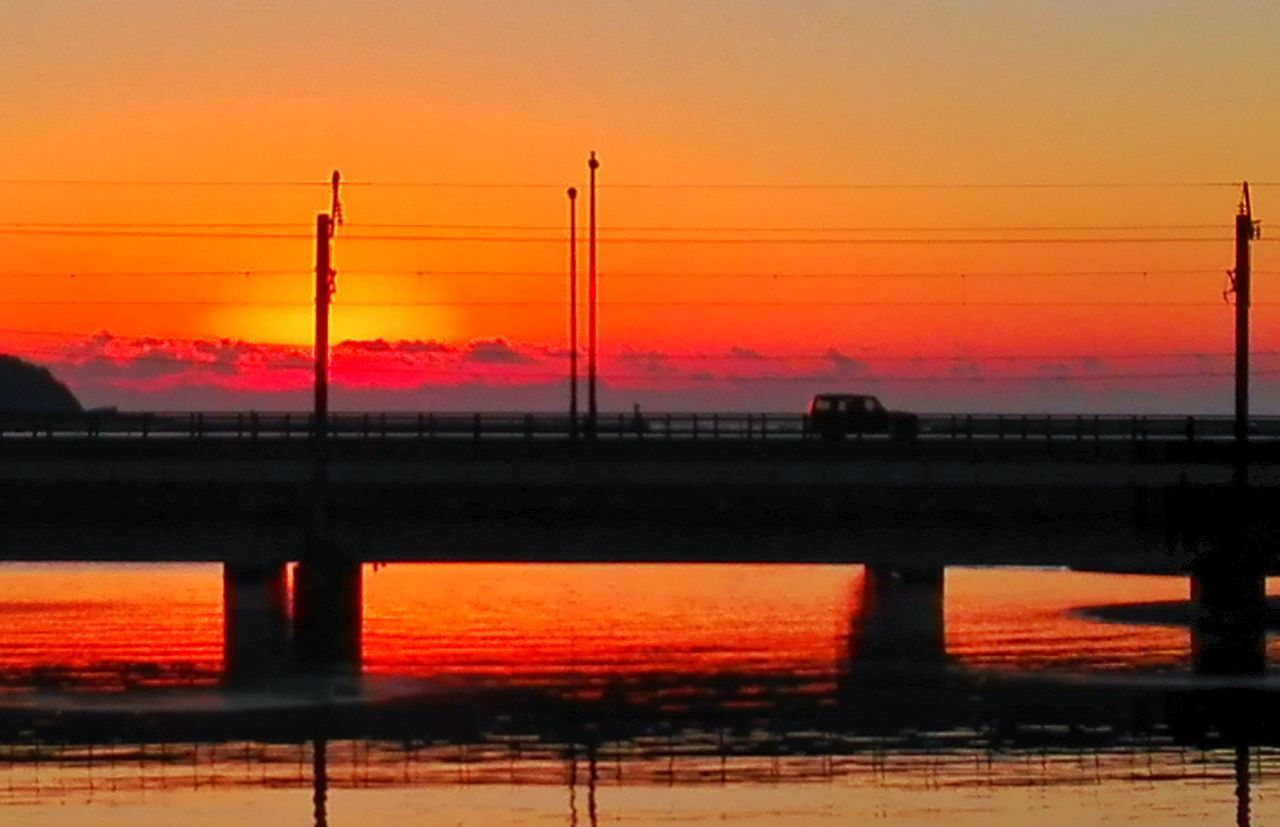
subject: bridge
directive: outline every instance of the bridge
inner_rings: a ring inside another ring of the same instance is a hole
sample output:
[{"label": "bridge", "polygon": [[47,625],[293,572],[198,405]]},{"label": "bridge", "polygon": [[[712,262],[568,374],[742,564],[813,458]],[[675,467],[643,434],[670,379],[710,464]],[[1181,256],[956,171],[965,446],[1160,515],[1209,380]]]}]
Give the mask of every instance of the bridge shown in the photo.
[{"label": "bridge", "polygon": [[[967,564],[1061,565],[1094,570],[1190,573],[1232,525],[1232,421],[1226,417],[1044,416],[947,414],[922,416],[914,440],[857,431],[838,441],[821,437],[803,416],[782,414],[615,414],[602,417],[594,439],[571,439],[564,416],[531,414],[331,414],[323,441],[306,414],[97,412],[78,416],[0,417],[0,512],[6,528],[0,560],[214,561],[227,567],[228,662],[271,663],[288,643],[285,564],[303,559],[292,595],[295,617],[312,618],[318,650],[338,641],[345,658],[359,662],[360,562],[392,560],[566,562],[680,561],[869,564],[876,570],[903,572],[929,587],[895,603],[939,607],[944,566]],[[1280,490],[1280,418],[1254,418],[1249,491],[1260,506]],[[938,650],[940,620],[933,610],[896,612],[887,629],[926,622],[909,648]],[[1263,533],[1280,530],[1271,509],[1255,508]]]},{"label": "bridge", "polygon": [[[804,416],[779,414],[622,414],[602,417],[597,440],[569,439],[565,417],[541,414],[331,414],[325,444],[329,533],[346,555],[359,560],[575,560],[859,562],[1018,563],[1154,571],[1185,571],[1198,537],[1211,535],[1231,484],[1231,420],[1223,417],[923,415],[917,440],[856,433],[836,442],[812,433]],[[303,527],[312,513],[315,444],[308,415],[243,412],[0,418],[0,489],[4,490],[5,559],[280,561],[300,559]],[[1280,417],[1255,418],[1251,485],[1259,498],[1280,484]]]}]

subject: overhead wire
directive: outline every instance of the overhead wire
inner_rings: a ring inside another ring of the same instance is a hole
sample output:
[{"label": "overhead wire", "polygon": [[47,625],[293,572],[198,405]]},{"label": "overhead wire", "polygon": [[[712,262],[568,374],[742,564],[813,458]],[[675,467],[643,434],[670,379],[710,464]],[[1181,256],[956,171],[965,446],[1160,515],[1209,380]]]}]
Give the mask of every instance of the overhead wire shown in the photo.
[{"label": "overhead wire", "polygon": [[[845,225],[826,226],[710,225],[609,225],[598,227],[601,232],[635,231],[650,232],[668,231],[711,232],[923,232],[997,232],[1180,230],[1222,229],[1222,224],[1202,223],[1198,224],[1118,224],[996,225]],[[22,229],[94,228],[108,229],[175,228],[206,229],[310,228],[310,222],[288,221],[263,221],[191,222],[134,220],[130,221],[0,221],[0,227]],[[562,232],[566,229],[561,225],[528,224],[394,222],[346,222],[346,228],[395,229],[430,229],[502,231],[514,230],[527,231]]]},{"label": "overhead wire", "polygon": [[[1188,181],[1008,181],[1004,182],[950,181],[895,182],[885,181],[837,182],[759,181],[625,181],[603,182],[600,188],[619,189],[797,190],[901,190],[1096,189],[1177,189],[1238,188],[1242,182],[1214,180]],[[1,186],[199,187],[292,188],[330,187],[332,182],[328,178],[308,179],[208,179],[164,179],[50,178],[10,177],[0,179]],[[529,189],[564,188],[565,182],[526,181],[394,180],[343,179],[342,187],[371,187],[439,189]],[[1256,181],[1249,184],[1255,187],[1280,186],[1280,181]]]},{"label": "overhead wire", "polygon": [[[605,236],[600,243],[616,245],[657,245],[661,244],[706,245],[979,245],[1217,243],[1231,240],[1230,236],[1096,236],[928,238],[736,237],[711,238],[687,237]],[[229,231],[205,231],[126,229],[95,229],[0,227],[0,236],[185,239],[226,239],[272,241],[294,241],[311,240],[314,236],[308,233]],[[348,233],[343,235],[343,242],[484,243],[518,244],[565,244],[563,236],[376,234]]]},{"label": "overhead wire", "polygon": [[[698,307],[706,310],[752,307],[942,307],[948,308],[979,307],[1055,308],[1078,307],[1085,308],[1222,307],[1222,301],[1042,301],[986,300],[931,301],[887,299],[883,300],[803,300],[748,301],[740,300],[619,300],[603,303],[613,307]],[[197,299],[189,300],[145,299],[94,299],[72,298],[37,299],[0,299],[0,306],[193,306],[311,307],[314,303],[302,301]],[[564,307],[564,302],[513,299],[503,300],[364,301],[335,302],[335,307]],[[1280,302],[1252,302],[1253,307],[1280,306]]]},{"label": "overhead wire", "polygon": [[[990,278],[1091,277],[1199,275],[1223,276],[1224,268],[1158,269],[1088,270],[986,271],[982,270],[835,272],[672,272],[603,271],[600,277],[611,279],[881,279],[901,278],[912,279],[965,278],[975,277]],[[111,277],[173,277],[178,278],[288,276],[311,276],[312,270],[304,268],[280,269],[246,269],[216,270],[140,270],[86,271],[76,270],[0,272],[0,278],[42,278],[55,279]],[[342,277],[371,277],[462,278],[477,277],[566,278],[566,272],[542,270],[519,270],[343,269]],[[1254,271],[1254,275],[1280,275],[1280,271]]]}]

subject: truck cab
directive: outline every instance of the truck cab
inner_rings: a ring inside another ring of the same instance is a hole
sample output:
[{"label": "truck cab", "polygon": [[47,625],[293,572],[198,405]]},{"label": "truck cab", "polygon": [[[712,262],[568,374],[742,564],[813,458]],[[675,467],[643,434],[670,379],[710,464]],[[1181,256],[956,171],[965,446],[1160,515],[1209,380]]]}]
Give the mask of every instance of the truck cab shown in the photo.
[{"label": "truck cab", "polygon": [[918,419],[915,414],[888,410],[875,396],[858,394],[839,394],[830,393],[814,395],[806,412],[810,431],[831,440],[840,440],[849,435],[884,434],[896,439],[908,440],[915,439],[918,431]]}]

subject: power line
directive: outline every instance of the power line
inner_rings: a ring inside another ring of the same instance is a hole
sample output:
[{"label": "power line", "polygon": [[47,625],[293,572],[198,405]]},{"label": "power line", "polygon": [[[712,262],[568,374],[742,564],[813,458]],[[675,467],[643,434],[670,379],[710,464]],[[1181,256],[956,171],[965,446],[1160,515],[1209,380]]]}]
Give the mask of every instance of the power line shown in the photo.
[{"label": "power line", "polygon": [[0,221],[0,227],[16,229],[132,229],[155,228],[216,229],[265,229],[269,228],[290,229],[300,229],[310,227],[309,222],[292,221],[230,222],[217,222],[207,221],[195,222],[173,221]]},{"label": "power line", "polygon": [[[168,180],[146,179],[98,179],[76,178],[59,179],[45,178],[0,178],[0,186],[56,186],[157,187],[304,187],[331,187],[331,181],[287,180],[198,180],[182,179]],[[343,186],[351,185],[344,181]]]},{"label": "power line", "polygon": [[[1168,307],[1222,307],[1223,302],[1124,301],[1002,301],[984,300],[962,301],[872,300],[739,301],[675,300],[619,300],[605,303],[614,307],[697,307],[707,309],[750,307],[939,307],[955,308],[980,306],[1032,308],[1047,307],[1121,308]],[[290,301],[122,299],[0,299],[0,306],[231,306],[258,307],[312,307],[312,302]],[[514,300],[438,300],[440,301],[351,302],[335,303],[335,307],[564,307],[562,301]],[[1254,302],[1253,306],[1280,306],[1280,302]]]},{"label": "power line", "polygon": [[[760,272],[603,272],[602,277],[613,279],[883,279],[889,278],[924,279],[954,278],[1118,277],[1125,276],[1223,275],[1224,268],[1200,268],[1193,269],[1021,271],[987,271],[979,270],[875,272]],[[302,269],[246,269],[217,270],[17,271],[0,272],[0,278],[33,278],[66,279],[110,277],[172,277],[176,278],[310,276],[309,271]],[[512,270],[434,270],[430,269],[364,270],[342,271],[343,278],[357,277],[465,278],[478,277],[506,277],[564,279],[565,273],[558,271]],[[1280,275],[1280,271],[1254,271],[1256,275]]]},{"label": "power line", "polygon": [[[609,188],[628,189],[749,189],[772,190],[778,189],[821,190],[970,190],[1033,189],[1057,190],[1076,189],[1173,189],[1196,188],[1240,188],[1241,182],[1212,181],[1088,182],[1025,181],[1021,182],[861,182],[857,183],[785,182],[671,182],[667,183],[647,182],[626,182],[609,184]],[[1250,186],[1276,186],[1279,182],[1250,182]]]},{"label": "power line", "polygon": [[195,239],[203,238],[216,239],[304,240],[309,240],[314,237],[308,233],[211,231],[207,232],[184,231],[102,229],[86,229],[80,230],[70,229],[0,228],[0,235],[37,237],[44,236],[71,237],[117,237]]},{"label": "power line", "polygon": [[[786,354],[747,354],[664,351],[648,353],[641,351],[608,351],[603,354],[620,359],[662,359],[757,362],[834,361],[849,359],[867,363],[886,362],[1050,361],[1129,360],[1200,359],[1233,357],[1234,352],[1156,352],[1033,354],[936,354],[930,355],[847,353],[834,348],[833,351]],[[1280,350],[1253,350],[1252,356],[1280,356]]]},{"label": "power line", "polygon": [[[724,238],[674,237],[606,236],[602,241],[609,244],[644,245],[671,244],[716,245],[991,245],[1166,243],[1219,243],[1231,240],[1229,236],[1040,237],[902,238],[794,238],[730,237]],[[51,236],[64,237],[166,238],[171,239],[229,239],[275,241],[312,240],[312,235],[305,233],[229,231],[169,231],[161,230],[0,228],[0,235],[31,237]],[[565,239],[559,236],[362,234],[345,234],[343,242],[488,243],[517,244],[565,244]]]},{"label": "power line", "polygon": [[[1193,269],[1024,271],[984,271],[980,270],[875,272],[761,272],[658,272],[606,271],[600,276],[610,279],[861,279],[905,278],[909,279],[966,278],[1113,277],[1127,276],[1223,275],[1224,268]],[[61,279],[111,277],[164,277],[187,278],[220,277],[310,276],[310,272],[301,269],[228,269],[224,270],[197,270],[41,271],[22,271],[0,272],[0,278],[38,278]],[[364,270],[342,270],[343,277],[382,277],[445,278],[506,277],[564,279],[566,275],[561,271],[507,270],[434,270],[430,269]],[[1253,271],[1258,275],[1280,275],[1280,271]]]},{"label": "power line", "polygon": [[39,278],[62,279],[111,277],[172,277],[177,278],[287,276],[309,275],[306,270],[296,269],[247,270],[189,270],[159,271],[131,271],[127,270],[113,271],[48,271],[40,272],[26,271],[0,272],[0,278]]},{"label": "power line", "polygon": [[265,348],[296,349],[311,350],[311,344],[294,344],[237,339],[228,337],[210,336],[196,339],[187,334],[175,334],[151,333],[143,336],[129,337],[118,336],[104,329],[94,332],[17,328],[0,328],[0,335],[12,335],[42,337],[56,337],[76,339],[92,339],[103,337],[113,341],[126,341],[132,346],[149,346],[160,343],[154,340],[163,339],[168,343],[177,342],[191,343],[232,342]]},{"label": "power line", "polygon": [[[655,232],[663,231],[714,232],[768,232],[773,233],[828,232],[998,232],[1185,230],[1222,229],[1222,224],[1201,223],[1197,224],[1127,224],[1011,225],[863,225],[809,226],[657,225],[614,225],[601,227],[601,231],[614,232],[622,231]],[[0,227],[16,229],[56,229],[69,228],[122,229],[165,228],[207,229],[297,229],[309,227],[309,223],[296,221],[220,222],[136,221],[0,221]],[[407,229],[564,232],[565,228],[559,225],[467,223],[365,222],[346,222],[346,228],[393,229]]]},{"label": "power line", "polygon": [[[1239,188],[1241,181],[1091,181],[1087,182],[1041,181],[986,182],[966,181],[896,182],[800,182],[632,181],[601,185],[610,189],[790,190],[899,190],[1092,189],[1146,189]],[[0,185],[15,186],[198,187],[230,188],[243,187],[303,187],[330,187],[329,179],[303,180],[239,180],[39,178],[2,178]],[[566,182],[511,181],[505,182],[430,180],[357,180],[343,180],[343,187],[431,188],[448,189],[562,189]],[[1280,186],[1280,181],[1250,182],[1255,187]]]}]

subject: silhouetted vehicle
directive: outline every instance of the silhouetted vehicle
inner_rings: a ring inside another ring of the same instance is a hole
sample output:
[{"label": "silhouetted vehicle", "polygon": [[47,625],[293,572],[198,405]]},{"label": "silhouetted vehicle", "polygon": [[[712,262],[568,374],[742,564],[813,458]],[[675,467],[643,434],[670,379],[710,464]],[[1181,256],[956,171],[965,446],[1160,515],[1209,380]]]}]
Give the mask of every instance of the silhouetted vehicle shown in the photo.
[{"label": "silhouetted vehicle", "polygon": [[818,394],[812,400],[808,408],[809,426],[811,431],[831,440],[844,439],[847,435],[874,434],[886,434],[895,440],[914,440],[918,433],[918,416],[912,413],[887,410],[876,397],[867,395],[837,394]]}]

